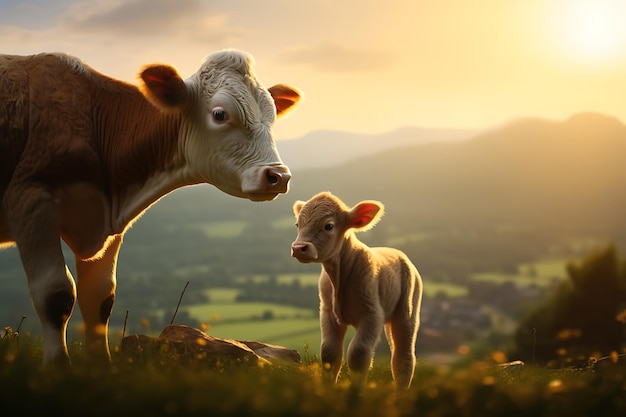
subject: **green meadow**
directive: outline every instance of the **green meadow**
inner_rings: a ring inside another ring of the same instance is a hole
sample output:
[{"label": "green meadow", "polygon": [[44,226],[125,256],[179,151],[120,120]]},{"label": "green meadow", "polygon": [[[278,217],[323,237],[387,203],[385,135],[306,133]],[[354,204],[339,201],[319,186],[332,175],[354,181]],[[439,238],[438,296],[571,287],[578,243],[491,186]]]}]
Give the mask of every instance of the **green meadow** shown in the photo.
[{"label": "green meadow", "polygon": [[409,390],[394,389],[388,364],[375,362],[366,382],[356,379],[344,367],[339,383],[324,382],[318,356],[308,356],[300,363],[276,363],[265,367],[250,366],[224,361],[206,363],[202,358],[177,356],[166,351],[154,352],[145,351],[140,357],[126,355],[114,348],[110,367],[95,366],[84,358],[81,342],[73,341],[69,344],[73,365],[71,369],[41,368],[42,340],[25,334],[5,333],[0,342],[0,410],[6,416],[62,415],[67,417],[110,416],[235,416],[386,417],[430,416],[437,417],[565,416],[570,417],[600,417],[623,416],[626,412],[626,382],[623,365],[618,359],[599,362],[593,367],[576,370],[552,370],[523,364],[506,366],[494,360],[458,362],[449,366],[440,366],[421,360],[417,365],[413,383]]},{"label": "green meadow", "polygon": [[[319,321],[316,310],[271,303],[237,301],[240,290],[236,288],[212,288],[204,292],[210,301],[206,304],[186,305],[183,301],[180,311],[184,311],[192,318],[200,323],[207,333],[217,337],[239,340],[254,340],[284,346],[299,351],[302,356],[319,354],[320,337],[319,332]],[[472,275],[470,279],[476,281],[488,281],[496,283],[513,282],[517,285],[533,285],[544,286],[565,277],[565,260],[549,259],[531,263],[520,264],[517,269],[517,273],[484,273]],[[303,285],[317,285],[318,273],[300,274],[286,273],[272,276],[262,274],[234,277],[233,282],[237,284],[253,283],[258,284],[267,283],[271,278],[279,284],[289,285],[296,281]],[[424,280],[424,298],[434,298],[442,295],[448,298],[466,297],[468,293],[467,286],[451,283],[432,282]],[[351,329],[346,339],[348,343],[353,332]],[[497,321],[505,320],[502,316],[496,316]]]},{"label": "green meadow", "polygon": [[[186,306],[179,309],[188,313],[190,317],[200,322],[206,333],[216,337],[238,340],[254,340],[266,343],[275,344],[298,350],[302,356],[319,354],[320,335],[319,322],[316,311],[278,304],[255,302],[235,302],[239,290],[232,288],[216,288],[205,291],[210,301],[206,304]],[[279,277],[278,279],[288,282],[288,277]],[[259,276],[251,279],[260,280],[267,278]]]}]

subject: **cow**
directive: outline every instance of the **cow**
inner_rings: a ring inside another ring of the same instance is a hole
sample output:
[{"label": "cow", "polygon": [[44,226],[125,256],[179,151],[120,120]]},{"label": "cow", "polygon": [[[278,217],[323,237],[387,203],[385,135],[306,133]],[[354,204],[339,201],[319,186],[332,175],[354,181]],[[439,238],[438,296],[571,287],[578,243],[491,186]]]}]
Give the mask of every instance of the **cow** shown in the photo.
[{"label": "cow", "polygon": [[360,202],[351,208],[330,192],[321,192],[306,202],[299,200],[294,203],[293,210],[297,220],[297,236],[291,247],[291,255],[302,263],[322,263],[319,284],[321,343],[321,357],[325,379],[337,382],[342,364],[344,338],[349,325],[357,329],[347,349],[347,365],[356,376],[357,381],[365,379],[374,358],[375,348],[384,329],[391,351],[391,369],[395,385],[399,388],[410,388],[416,362],[415,347],[420,320],[420,310],[422,295],[422,281],[417,269],[405,254],[397,249],[385,247],[369,247],[356,237],[355,232],[367,230],[375,225],[384,214],[384,205],[377,201],[369,200]]},{"label": "cow", "polygon": [[[125,232],[154,202],[175,189],[192,184],[208,183],[231,195],[255,201],[269,201],[287,192],[291,173],[279,158],[272,132],[273,122],[292,108],[302,97],[296,88],[281,83],[266,90],[255,76],[253,56],[243,51],[223,50],[208,55],[196,73],[184,80],[173,66],[165,64],[147,65],[140,73],[140,87],[112,78],[98,72],[76,57],[61,53],[44,53],[26,56],[0,55],[0,247],[16,245],[26,274],[31,299],[42,327],[44,364],[71,364],[66,345],[67,324],[77,300],[84,322],[85,352],[96,362],[109,362],[108,325],[116,294],[116,263]],[[62,251],[62,239],[74,254],[76,282],[67,266]]]}]

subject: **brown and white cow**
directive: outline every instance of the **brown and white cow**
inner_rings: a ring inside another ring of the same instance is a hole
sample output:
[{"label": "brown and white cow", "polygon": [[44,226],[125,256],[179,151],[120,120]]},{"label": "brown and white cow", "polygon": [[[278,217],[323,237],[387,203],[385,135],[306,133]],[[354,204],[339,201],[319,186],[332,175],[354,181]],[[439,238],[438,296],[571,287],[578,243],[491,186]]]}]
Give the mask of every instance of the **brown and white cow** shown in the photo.
[{"label": "brown and white cow", "polygon": [[[288,111],[300,98],[298,91],[284,84],[265,89],[254,75],[252,56],[242,52],[227,50],[209,55],[195,75],[183,80],[173,67],[163,64],[146,66],[140,74],[143,84],[141,88],[102,75],[75,57],[56,53],[22,56],[0,55],[0,246],[17,245],[27,278],[32,301],[41,322],[44,340],[44,363],[69,362],[66,341],[66,326],[77,298],[84,321],[86,346],[94,357],[110,358],[108,343],[108,323],[115,297],[117,257],[125,230],[147,209],[161,197],[180,187],[198,183],[211,183],[228,194],[256,201],[268,201],[287,191],[291,173],[278,156],[271,129],[276,117]],[[62,254],[61,237],[75,254],[76,284]]]},{"label": "brown and white cow", "polygon": [[336,382],[342,365],[344,339],[348,326],[356,327],[356,334],[348,346],[347,361],[350,369],[362,378],[366,376],[374,356],[375,348],[384,329],[392,353],[391,366],[396,387],[408,388],[411,383],[416,362],[415,345],[419,324],[422,293],[422,280],[415,266],[404,253],[394,248],[380,247],[370,248],[356,237],[355,232],[366,230],[374,226],[384,213],[384,206],[379,201],[363,201],[351,208],[329,192],[323,192],[313,196],[308,202],[296,201],[292,208],[297,220],[298,235],[291,247],[291,255],[303,263],[315,262],[323,264],[319,281],[321,344],[321,359],[327,376]]}]

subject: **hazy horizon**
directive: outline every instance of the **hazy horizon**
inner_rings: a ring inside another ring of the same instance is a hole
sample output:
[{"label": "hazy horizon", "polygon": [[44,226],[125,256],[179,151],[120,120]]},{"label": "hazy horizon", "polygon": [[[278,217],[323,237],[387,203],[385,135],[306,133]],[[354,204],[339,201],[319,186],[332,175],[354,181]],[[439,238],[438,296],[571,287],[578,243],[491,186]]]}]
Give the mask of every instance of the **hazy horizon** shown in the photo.
[{"label": "hazy horizon", "polygon": [[29,54],[45,51],[61,51],[76,55],[101,72],[134,83],[140,67],[156,61],[172,63],[185,78],[195,72],[204,56],[217,49],[232,48],[249,51],[256,59],[259,78],[267,86],[283,81],[303,90],[304,100],[297,110],[275,125],[276,139],[295,139],[315,130],[337,130],[349,132],[379,134],[405,126],[437,128],[482,129],[523,117],[562,119],[576,113],[589,111],[607,114],[626,120],[626,109],[622,99],[626,94],[626,27],[621,24],[626,13],[626,3],[616,0],[534,0],[519,2],[485,0],[478,3],[449,0],[426,2],[394,1],[390,2],[314,0],[306,3],[277,0],[262,2],[185,0],[176,3],[165,0],[58,0],[7,0],[0,5],[0,53]]}]

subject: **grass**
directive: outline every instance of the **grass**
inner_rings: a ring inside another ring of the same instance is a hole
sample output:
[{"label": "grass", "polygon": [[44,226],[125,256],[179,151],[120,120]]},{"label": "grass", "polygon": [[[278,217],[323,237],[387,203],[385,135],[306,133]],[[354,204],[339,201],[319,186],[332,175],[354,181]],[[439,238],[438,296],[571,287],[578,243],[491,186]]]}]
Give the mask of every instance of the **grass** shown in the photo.
[{"label": "grass", "polygon": [[101,416],[318,416],[402,417],[407,416],[533,416],[602,417],[624,415],[626,411],[626,381],[624,364],[616,363],[582,371],[550,370],[527,366],[503,368],[489,362],[469,362],[463,365],[443,367],[421,362],[417,366],[413,385],[408,390],[396,391],[393,387],[388,366],[375,364],[365,384],[351,383],[348,371],[337,385],[322,381],[320,363],[314,356],[299,364],[278,364],[263,368],[238,366],[224,361],[208,365],[194,358],[184,361],[159,355],[149,355],[133,360],[114,350],[111,367],[93,366],[83,359],[81,343],[72,341],[70,348],[74,364],[71,369],[41,368],[41,341],[26,334],[18,337],[6,336],[0,342],[0,413],[7,416],[32,415]]}]

